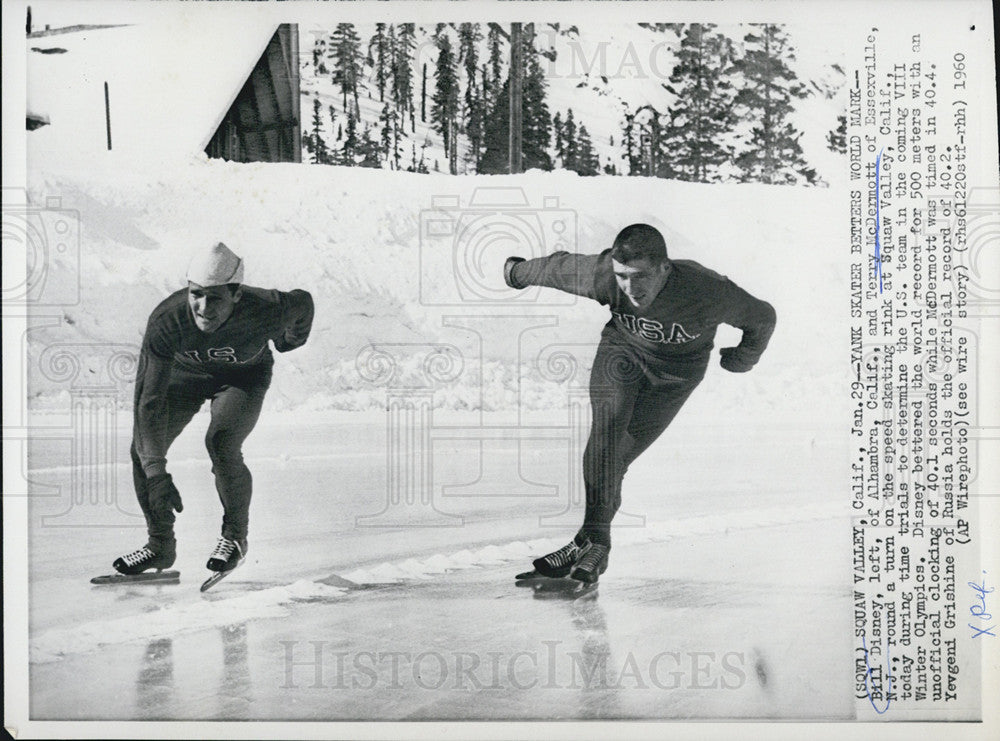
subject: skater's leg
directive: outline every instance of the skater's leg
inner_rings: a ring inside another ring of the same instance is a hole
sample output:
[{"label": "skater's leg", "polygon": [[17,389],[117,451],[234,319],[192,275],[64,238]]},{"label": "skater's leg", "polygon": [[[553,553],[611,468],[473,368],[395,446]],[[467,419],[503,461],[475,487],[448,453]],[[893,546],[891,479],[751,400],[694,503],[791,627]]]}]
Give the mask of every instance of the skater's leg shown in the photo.
[{"label": "skater's leg", "polygon": [[269,368],[266,372],[259,372],[234,384],[221,387],[212,398],[212,418],[206,438],[206,444],[212,463],[216,486],[224,511],[221,537],[242,542],[247,538],[249,509],[252,492],[252,476],[243,459],[242,444],[256,424],[270,380]]},{"label": "skater's leg", "polygon": [[[584,523],[570,544],[533,562],[535,571],[546,576],[566,576],[575,568],[582,558],[596,546],[602,547],[602,558],[610,548],[610,523],[616,509],[620,488],[623,444],[636,398],[645,382],[641,370],[623,348],[602,341],[596,354],[590,379],[590,394],[592,417],[589,435],[583,458],[583,471],[586,496],[586,507]],[[595,566],[595,575],[605,567],[607,562],[605,558]]]},{"label": "skater's leg", "polygon": [[[133,438],[130,451],[133,478],[137,499],[146,520],[148,533],[148,544],[154,551],[172,550],[175,544],[174,531],[175,513],[169,502],[150,503],[147,477],[142,467]],[[178,370],[172,378],[168,391],[167,407],[168,423],[166,431],[166,440],[168,448],[195,415],[210,393],[205,383],[206,379]]]},{"label": "skater's leg", "polygon": [[[612,377],[606,371],[595,386],[592,375],[591,392],[594,422],[585,457],[584,475],[587,483],[588,503],[584,526],[578,534],[600,543],[610,544],[610,524],[621,504],[621,489],[624,476],[632,462],[654,442],[669,425],[700,382],[701,377],[654,385],[643,377],[642,381],[633,384],[627,373],[621,372],[625,366],[620,359],[612,367],[619,369],[618,377],[624,377],[625,382],[615,387]],[[599,418],[598,409],[604,417]]]},{"label": "skater's leg", "polygon": [[[629,466],[669,425],[700,379],[664,386],[653,386],[648,383],[641,384],[635,393],[614,393],[603,399],[606,419],[600,423],[597,416],[598,404],[594,403],[595,421],[585,458],[585,478],[588,488],[588,501],[584,524],[578,536],[587,538],[593,543],[588,550],[583,551],[572,572],[573,579],[593,584],[607,567],[611,542],[610,524],[621,503],[622,480]],[[592,399],[597,398],[592,388]]]},{"label": "skater's leg", "polygon": [[583,459],[583,474],[587,500],[584,523],[576,538],[578,544],[586,539],[610,547],[610,523],[620,503],[620,490],[628,446],[627,432],[635,406],[635,401],[648,382],[627,351],[617,346],[602,342],[596,354],[590,380],[590,393],[592,417],[591,428]]},{"label": "skater's leg", "polygon": [[610,500],[610,516],[612,520],[621,505],[621,491],[623,479],[630,466],[668,427],[700,381],[700,377],[694,380],[657,386],[647,386],[640,391],[635,400],[633,412],[627,429],[619,439],[617,470],[618,475]]},{"label": "skater's leg", "polygon": [[628,468],[667,428],[700,382],[701,377],[690,380],[644,388],[636,398],[632,415],[621,448],[622,461],[625,473]]}]

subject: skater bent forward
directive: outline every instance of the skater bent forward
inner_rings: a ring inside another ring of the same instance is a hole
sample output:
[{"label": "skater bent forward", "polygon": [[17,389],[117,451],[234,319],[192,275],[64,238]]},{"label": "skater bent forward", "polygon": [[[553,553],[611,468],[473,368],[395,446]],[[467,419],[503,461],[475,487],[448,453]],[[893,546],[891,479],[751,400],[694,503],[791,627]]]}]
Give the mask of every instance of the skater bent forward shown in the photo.
[{"label": "skater bent forward", "polygon": [[586,583],[594,583],[607,567],[611,545],[610,524],[620,505],[622,480],[630,464],[660,436],[702,379],[709,362],[717,325],[725,323],[743,330],[742,341],[735,347],[721,349],[721,367],[737,374],[751,370],[764,352],[775,325],[775,310],[767,303],[755,298],[724,277],[690,260],[669,260],[663,235],[651,225],[635,224],[621,230],[612,247],[594,256],[561,252],[531,260],[511,256],[505,264],[505,280],[510,287],[546,286],[589,298],[608,306],[611,312],[595,356],[590,381],[592,424],[583,459],[586,507],[583,525],[568,545],[533,562],[537,574],[553,577],[569,576]]},{"label": "skater bent forward", "polygon": [[268,341],[281,353],[303,346],[309,336],[314,310],[311,295],[302,289],[286,292],[243,286],[244,262],[221,242],[195,255],[187,271],[188,286],[168,296],[151,314],[144,336],[136,376],[133,438],[131,453],[136,494],[147,524],[149,541],[141,548],[114,561],[114,569],[127,576],[170,567],[175,561],[174,511],[182,511],[182,499],[167,470],[166,454],[171,444],[207,400],[211,402],[211,420],[205,441],[223,510],[221,535],[206,567],[219,573],[234,569],[246,554],[252,479],[242,455],[242,444],[256,424],[271,379],[273,358]]}]

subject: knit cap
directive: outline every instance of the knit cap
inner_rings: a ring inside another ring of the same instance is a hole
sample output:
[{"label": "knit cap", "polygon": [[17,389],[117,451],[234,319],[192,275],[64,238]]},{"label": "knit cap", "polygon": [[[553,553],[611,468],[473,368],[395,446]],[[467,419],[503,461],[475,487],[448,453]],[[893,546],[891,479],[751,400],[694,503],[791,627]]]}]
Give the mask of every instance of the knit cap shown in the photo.
[{"label": "knit cap", "polygon": [[187,280],[203,287],[209,287],[230,284],[239,284],[243,282],[244,267],[243,260],[234,253],[221,241],[206,249],[202,249],[195,253],[189,265],[187,273]]}]

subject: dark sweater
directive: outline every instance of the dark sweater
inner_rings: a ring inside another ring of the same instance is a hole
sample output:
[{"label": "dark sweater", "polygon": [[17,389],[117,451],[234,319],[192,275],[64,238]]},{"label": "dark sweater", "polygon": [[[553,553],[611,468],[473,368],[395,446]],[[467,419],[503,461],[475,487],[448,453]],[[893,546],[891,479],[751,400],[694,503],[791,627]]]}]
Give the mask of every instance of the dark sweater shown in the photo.
[{"label": "dark sweater", "polygon": [[726,323],[744,331],[733,360],[741,366],[752,366],[759,360],[775,327],[776,315],[771,305],[752,296],[727,278],[690,260],[673,260],[665,286],[648,306],[637,309],[619,288],[615,279],[610,249],[595,256],[558,252],[545,257],[508,264],[507,283],[516,289],[533,285],[550,287],[596,300],[610,308],[612,316],[602,333],[602,340],[626,348],[652,382],[681,378],[694,378],[703,375],[709,360],[718,324]]}]

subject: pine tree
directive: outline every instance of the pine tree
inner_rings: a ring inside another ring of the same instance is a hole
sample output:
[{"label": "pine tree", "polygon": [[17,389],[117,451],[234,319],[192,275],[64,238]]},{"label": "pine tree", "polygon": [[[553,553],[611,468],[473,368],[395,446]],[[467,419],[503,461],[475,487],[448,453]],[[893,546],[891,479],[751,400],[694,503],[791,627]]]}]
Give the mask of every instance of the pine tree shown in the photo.
[{"label": "pine tree", "polygon": [[317,35],[314,42],[312,53],[313,66],[318,76],[326,75],[328,72],[324,61],[327,53],[327,45],[324,37]]},{"label": "pine tree", "polygon": [[379,102],[385,102],[385,90],[391,74],[392,60],[392,51],[390,45],[390,40],[386,32],[387,24],[383,23],[376,23],[376,30],[369,42],[368,50],[375,77],[375,81],[379,94]]},{"label": "pine tree", "polygon": [[428,173],[429,171],[426,161],[426,152],[431,143],[429,138],[425,138],[421,146],[421,154],[417,169],[417,173]]},{"label": "pine tree", "polygon": [[638,24],[641,28],[645,28],[654,31],[659,34],[664,34],[668,32],[672,32],[679,38],[683,36],[684,30],[684,24],[674,23],[640,23]]},{"label": "pine tree", "polygon": [[459,61],[463,66],[466,82],[463,111],[464,117],[464,129],[469,140],[469,154],[471,155],[474,171],[478,171],[482,152],[483,127],[485,116],[483,96],[477,81],[478,61],[478,45],[482,37],[479,24],[464,23],[459,26]]},{"label": "pine tree", "polygon": [[459,84],[455,59],[449,36],[442,32],[437,38],[438,55],[434,74],[436,83],[432,101],[431,119],[435,130],[442,135],[445,151],[449,151],[457,119],[459,95]]},{"label": "pine tree", "polygon": [[398,114],[392,109],[393,116],[392,125],[392,155],[394,168],[398,170],[400,168],[401,154],[400,148],[401,140],[400,122]]},{"label": "pine tree", "polygon": [[478,87],[476,77],[479,61],[478,45],[482,38],[482,34],[478,23],[461,23],[458,30],[459,44],[458,62],[463,65],[467,81],[474,90]]},{"label": "pine tree", "polygon": [[[330,130],[333,131],[335,127],[339,127],[335,106],[331,104],[328,107],[328,111],[330,119]],[[339,158],[336,149],[331,146],[326,146],[329,164],[339,164]]]},{"label": "pine tree", "polygon": [[558,110],[553,117],[553,131],[555,139],[554,143],[557,161],[557,166],[563,166],[565,151],[563,124],[560,113]]},{"label": "pine tree", "polygon": [[343,110],[348,111],[348,97],[351,96],[355,116],[359,115],[358,92],[358,86],[362,69],[361,41],[354,28],[353,24],[347,23],[339,23],[332,35],[330,55],[333,61],[333,82],[341,86]]},{"label": "pine tree", "polygon": [[321,104],[318,98],[313,98],[313,115],[312,119],[313,131],[313,164],[329,164],[329,157],[326,144],[321,133],[322,129]]},{"label": "pine tree", "polygon": [[347,125],[341,151],[341,158],[342,164],[349,166],[353,166],[357,164],[355,158],[359,148],[359,142],[357,134],[357,120],[354,115],[353,111],[348,111],[347,120]]},{"label": "pine tree", "polygon": [[487,37],[488,57],[488,65],[490,73],[488,91],[485,85],[483,90],[487,95],[487,100],[491,109],[495,106],[503,84],[502,71],[502,51],[500,30],[496,24],[491,23]]},{"label": "pine tree", "polygon": [[564,121],[558,111],[553,120],[556,139],[556,152],[561,167],[587,176],[600,174],[600,163],[590,135],[584,125],[577,125],[572,109],[568,109]]},{"label": "pine tree", "polygon": [[[522,165],[524,169],[535,169],[552,170],[553,164],[549,151],[552,132],[552,121],[546,101],[546,83],[544,73],[534,46],[533,34],[529,23],[522,36],[524,68],[522,95]],[[480,171],[493,174],[509,172],[509,131],[510,122],[509,79],[504,80],[490,106],[490,114],[485,124],[484,142],[485,146]]]},{"label": "pine tree", "polygon": [[358,143],[355,159],[355,164],[361,167],[372,168],[380,168],[382,163],[381,152],[380,146],[372,137],[371,127],[366,124]]},{"label": "pine tree", "polygon": [[791,42],[780,26],[770,24],[756,25],[746,36],[744,56],[734,65],[745,81],[734,102],[744,117],[754,123],[749,140],[735,160],[741,172],[741,180],[777,184],[790,184],[803,181],[813,185],[818,179],[817,174],[805,161],[799,141],[801,134],[790,121],[793,100],[807,97],[807,92],[788,65],[795,59]]},{"label": "pine tree", "polygon": [[846,154],[846,115],[837,116],[838,124],[837,128],[828,132],[826,138],[829,150],[841,154]]},{"label": "pine tree", "polygon": [[420,160],[417,159],[415,141],[411,145],[411,163],[407,168],[408,172],[422,173],[425,174],[429,172],[425,162],[425,150],[428,145],[426,141],[425,141],[421,148]]},{"label": "pine tree", "polygon": [[382,157],[388,163],[395,163],[398,167],[398,160],[399,156],[395,146],[398,145],[398,113],[387,102],[384,106],[379,118],[382,127],[380,137],[380,142],[382,150]]},{"label": "pine tree", "polygon": [[566,118],[563,127],[564,144],[563,157],[563,166],[565,169],[576,170],[578,166],[578,160],[579,148],[577,140],[578,132],[572,109],[567,110]]},{"label": "pine tree", "polygon": [[579,129],[575,166],[572,168],[579,174],[583,176],[595,176],[600,174],[600,164],[590,136],[584,124]]},{"label": "pine tree", "polygon": [[315,150],[313,135],[308,129],[304,129],[301,138],[303,153],[303,162],[313,162],[313,154]]},{"label": "pine tree", "polygon": [[393,100],[401,117],[401,124],[405,126],[406,116],[410,116],[411,126],[415,125],[414,119],[412,55],[416,46],[415,33],[415,26],[411,23],[400,24],[397,35],[395,27],[390,27],[390,37],[393,49],[392,80],[392,92]]},{"label": "pine tree", "polygon": [[509,172],[509,126],[510,122],[509,109],[509,82],[504,81],[496,96],[484,126],[484,150],[480,163],[479,172],[485,174],[500,174]]},{"label": "pine tree", "polygon": [[525,61],[522,107],[522,165],[525,170],[532,169],[551,170],[553,166],[548,150],[550,145],[552,122],[546,99],[547,82],[534,42],[533,24],[528,24],[522,37],[523,51],[522,57]]},{"label": "pine tree", "polygon": [[643,173],[640,147],[637,147],[634,134],[634,130],[635,126],[634,121],[635,115],[629,111],[627,104],[623,103],[624,109],[624,123],[622,127],[623,134],[624,154],[624,165],[626,170],[623,174],[630,175],[639,175]]},{"label": "pine tree", "polygon": [[660,164],[656,175],[701,183],[720,180],[719,168],[733,158],[733,148],[729,142],[735,122],[734,105],[735,92],[729,77],[732,66],[732,42],[722,34],[715,33],[711,24],[689,24],[685,28],[680,46],[676,53],[676,63],[669,78],[671,85],[666,87],[677,96],[669,112],[669,122],[659,139],[656,157]]}]

